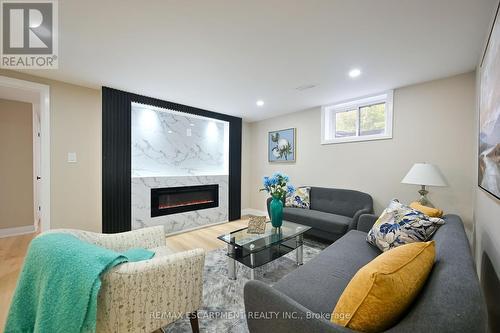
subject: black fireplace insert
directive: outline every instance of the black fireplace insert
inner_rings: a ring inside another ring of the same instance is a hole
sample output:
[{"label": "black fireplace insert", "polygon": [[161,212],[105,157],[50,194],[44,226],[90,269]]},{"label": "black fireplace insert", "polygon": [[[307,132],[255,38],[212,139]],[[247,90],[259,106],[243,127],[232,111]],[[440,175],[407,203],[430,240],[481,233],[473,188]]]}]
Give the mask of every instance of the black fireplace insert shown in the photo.
[{"label": "black fireplace insert", "polygon": [[151,217],[155,217],[159,216],[179,213],[210,208],[217,207],[219,206],[219,185],[215,184],[213,185],[203,185],[161,188],[155,188],[151,189]]}]

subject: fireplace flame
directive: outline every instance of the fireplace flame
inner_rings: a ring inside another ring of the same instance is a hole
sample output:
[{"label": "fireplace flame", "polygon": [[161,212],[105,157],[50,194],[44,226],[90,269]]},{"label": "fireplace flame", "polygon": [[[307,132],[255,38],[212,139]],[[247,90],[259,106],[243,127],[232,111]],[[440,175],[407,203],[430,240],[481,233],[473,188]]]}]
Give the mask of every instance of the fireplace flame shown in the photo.
[{"label": "fireplace flame", "polygon": [[196,200],[198,201],[181,202],[183,203],[173,204],[162,204],[160,203],[158,207],[160,209],[166,209],[180,207],[187,206],[191,206],[200,204],[211,203],[216,202],[213,200]]}]

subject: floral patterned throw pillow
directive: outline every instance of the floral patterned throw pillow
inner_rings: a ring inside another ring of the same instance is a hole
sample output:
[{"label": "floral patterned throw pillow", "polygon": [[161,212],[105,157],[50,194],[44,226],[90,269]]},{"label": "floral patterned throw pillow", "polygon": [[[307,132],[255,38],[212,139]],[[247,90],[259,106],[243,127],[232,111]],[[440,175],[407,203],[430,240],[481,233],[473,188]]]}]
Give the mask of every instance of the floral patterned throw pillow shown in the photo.
[{"label": "floral patterned throw pillow", "polygon": [[395,198],[383,212],[367,235],[367,241],[376,246],[384,252],[398,246],[410,243],[424,241],[428,241],[439,227],[445,223],[443,219],[428,216],[408,206],[402,204]]},{"label": "floral patterned throw pillow", "polygon": [[293,207],[297,208],[310,209],[310,187],[298,187],[291,195],[287,196],[285,204],[286,207]]}]

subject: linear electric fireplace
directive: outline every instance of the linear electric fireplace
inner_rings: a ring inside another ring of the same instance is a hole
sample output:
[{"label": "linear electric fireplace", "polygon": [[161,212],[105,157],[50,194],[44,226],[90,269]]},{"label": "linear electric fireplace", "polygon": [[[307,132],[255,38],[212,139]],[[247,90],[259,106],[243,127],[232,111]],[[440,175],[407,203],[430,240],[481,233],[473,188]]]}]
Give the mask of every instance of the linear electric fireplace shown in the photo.
[{"label": "linear electric fireplace", "polygon": [[219,185],[215,184],[216,185],[208,185],[186,186],[178,187],[156,188],[151,189],[151,217],[155,217],[159,216],[179,213],[210,208],[218,207],[219,203]]}]

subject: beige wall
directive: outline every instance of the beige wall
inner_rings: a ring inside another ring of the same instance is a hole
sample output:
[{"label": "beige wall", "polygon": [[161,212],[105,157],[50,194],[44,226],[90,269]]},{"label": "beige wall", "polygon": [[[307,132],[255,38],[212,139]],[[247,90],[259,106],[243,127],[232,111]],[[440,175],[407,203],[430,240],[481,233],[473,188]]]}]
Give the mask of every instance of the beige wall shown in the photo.
[{"label": "beige wall", "polygon": [[34,226],[33,181],[33,120],[32,105],[29,103],[0,99],[0,219],[0,228],[13,228],[27,226]]},{"label": "beige wall", "polygon": [[[387,140],[321,145],[320,140],[321,125],[320,108],[315,108],[283,116],[249,124],[251,146],[250,151],[251,167],[247,170],[249,181],[248,190],[250,208],[265,210],[266,193],[259,193],[262,177],[278,170],[290,175],[294,185],[308,185],[355,189],[367,192],[373,196],[376,212],[380,213],[390,199],[396,197],[405,202],[411,201],[417,197],[417,186],[400,184],[400,181],[415,162],[426,162],[438,165],[451,186],[444,188],[430,188],[430,200],[447,212],[461,215],[467,226],[471,228],[473,193],[472,189],[473,165],[470,158],[476,141],[470,126],[474,120],[475,94],[475,77],[473,72],[453,77],[396,89],[394,93],[394,120],[393,139]],[[267,132],[290,127],[297,127],[297,162],[292,164],[271,164],[267,162]]]},{"label": "beige wall", "polygon": [[[44,79],[12,71],[0,70],[0,75],[46,84],[50,86],[50,93],[51,161],[51,228],[75,228],[93,231],[101,231],[101,99],[100,90],[87,88],[52,80]],[[67,163],[67,152],[77,152],[78,163]]]}]

